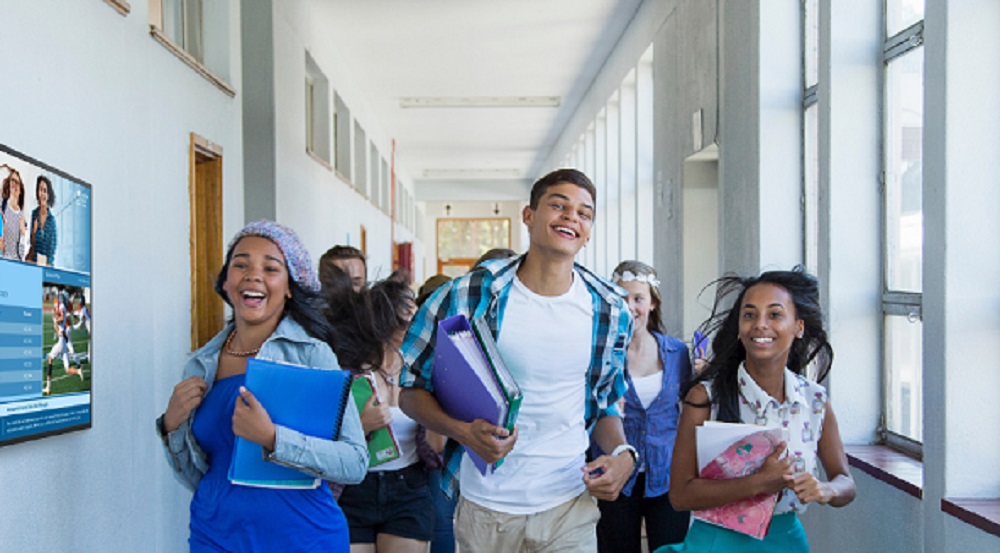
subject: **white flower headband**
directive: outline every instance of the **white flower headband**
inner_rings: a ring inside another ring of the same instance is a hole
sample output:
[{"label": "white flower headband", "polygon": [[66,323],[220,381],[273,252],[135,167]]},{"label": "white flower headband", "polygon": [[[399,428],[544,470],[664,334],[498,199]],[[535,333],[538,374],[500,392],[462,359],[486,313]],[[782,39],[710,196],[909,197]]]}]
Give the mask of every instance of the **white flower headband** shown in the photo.
[{"label": "white flower headband", "polygon": [[628,282],[633,281],[644,282],[654,287],[659,287],[660,282],[654,275],[648,274],[636,274],[631,271],[627,270],[622,273],[616,272],[612,274],[611,280],[614,282]]}]

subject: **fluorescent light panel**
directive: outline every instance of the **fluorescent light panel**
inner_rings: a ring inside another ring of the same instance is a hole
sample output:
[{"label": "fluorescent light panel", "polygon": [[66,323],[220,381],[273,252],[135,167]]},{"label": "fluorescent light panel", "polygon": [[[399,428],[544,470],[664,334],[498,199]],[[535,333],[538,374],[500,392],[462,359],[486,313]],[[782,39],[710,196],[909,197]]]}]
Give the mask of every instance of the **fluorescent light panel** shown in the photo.
[{"label": "fluorescent light panel", "polygon": [[521,178],[521,171],[517,169],[424,169],[423,174],[424,178],[433,179],[516,179]]},{"label": "fluorescent light panel", "polygon": [[481,108],[492,108],[559,107],[561,103],[561,97],[557,96],[477,96],[473,97],[406,97],[400,99],[400,108],[462,108],[466,107]]}]

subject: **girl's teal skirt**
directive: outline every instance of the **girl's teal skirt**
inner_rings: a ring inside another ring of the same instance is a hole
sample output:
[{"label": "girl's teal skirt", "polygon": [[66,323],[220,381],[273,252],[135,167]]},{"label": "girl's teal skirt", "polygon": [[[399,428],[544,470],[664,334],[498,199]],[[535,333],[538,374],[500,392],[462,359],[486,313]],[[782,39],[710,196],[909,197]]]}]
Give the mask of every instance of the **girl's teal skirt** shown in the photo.
[{"label": "girl's teal skirt", "polygon": [[748,553],[808,553],[809,546],[803,526],[794,512],[773,516],[768,532],[762,541],[749,536],[695,519],[683,543],[665,546],[657,549],[654,553],[720,553],[727,552]]}]

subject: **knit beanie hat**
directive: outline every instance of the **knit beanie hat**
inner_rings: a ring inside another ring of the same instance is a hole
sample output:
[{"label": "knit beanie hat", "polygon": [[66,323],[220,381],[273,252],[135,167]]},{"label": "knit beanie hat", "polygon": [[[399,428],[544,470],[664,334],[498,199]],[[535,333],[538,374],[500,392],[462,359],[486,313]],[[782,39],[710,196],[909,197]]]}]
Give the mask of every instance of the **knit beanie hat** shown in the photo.
[{"label": "knit beanie hat", "polygon": [[276,244],[281,251],[285,258],[290,277],[301,287],[314,292],[319,292],[321,288],[308,252],[295,232],[291,229],[274,221],[261,220],[250,223],[237,233],[228,246],[227,252],[231,252],[240,239],[250,236],[256,236],[265,238]]}]

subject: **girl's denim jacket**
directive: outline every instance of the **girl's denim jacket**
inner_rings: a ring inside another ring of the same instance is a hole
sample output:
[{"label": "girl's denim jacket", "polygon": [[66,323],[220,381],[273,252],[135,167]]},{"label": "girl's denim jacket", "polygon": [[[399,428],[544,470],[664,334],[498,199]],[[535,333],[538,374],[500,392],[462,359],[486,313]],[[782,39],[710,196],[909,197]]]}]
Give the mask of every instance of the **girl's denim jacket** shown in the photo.
[{"label": "girl's denim jacket", "polygon": [[[358,412],[353,401],[348,401],[338,441],[308,436],[286,427],[276,425],[275,450],[268,455],[269,459],[324,479],[347,484],[360,483],[366,475],[368,464],[368,452]],[[260,358],[323,369],[341,369],[335,355],[327,344],[308,335],[302,327],[289,317],[285,317],[273,333],[263,344],[258,354]],[[188,420],[164,439],[168,462],[175,471],[175,476],[189,489],[194,490],[203,475],[208,471],[209,461],[197,442],[191,430],[196,410],[192,410]],[[220,350],[234,326],[229,324],[207,344],[195,352],[185,366],[182,379],[197,375],[208,383],[207,394],[214,384]]]}]

